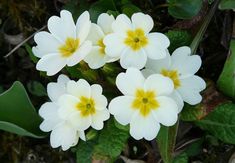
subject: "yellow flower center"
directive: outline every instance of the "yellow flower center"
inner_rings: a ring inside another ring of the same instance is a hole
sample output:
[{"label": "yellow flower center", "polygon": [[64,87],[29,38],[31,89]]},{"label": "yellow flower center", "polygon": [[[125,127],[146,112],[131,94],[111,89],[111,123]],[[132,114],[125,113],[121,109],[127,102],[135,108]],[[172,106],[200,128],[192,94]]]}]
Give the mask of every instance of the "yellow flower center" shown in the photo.
[{"label": "yellow flower center", "polygon": [[140,111],[141,115],[145,117],[149,115],[150,111],[153,110],[157,109],[159,106],[159,104],[155,97],[156,97],[156,95],[154,91],[145,91],[142,89],[137,89],[135,95],[135,99],[132,103],[132,108],[134,109],[138,109]]},{"label": "yellow flower center", "polygon": [[80,99],[80,102],[76,105],[76,109],[80,111],[81,112],[81,116],[83,117],[87,117],[87,116],[95,114],[96,110],[95,109],[95,104],[94,99],[90,98],[87,98],[82,96]]},{"label": "yellow flower center", "polygon": [[69,57],[78,49],[79,45],[79,39],[76,39],[68,37],[65,42],[65,44],[59,47],[59,50],[63,58],[64,57]]},{"label": "yellow flower center", "polygon": [[171,80],[172,80],[174,84],[174,88],[177,89],[179,86],[180,88],[181,83],[180,85],[179,75],[177,70],[170,70],[162,69],[161,72],[161,74],[167,77],[171,78]]},{"label": "yellow flower center", "polygon": [[142,48],[143,47],[145,47],[148,43],[148,39],[145,35],[143,30],[139,28],[135,30],[128,30],[127,32],[127,36],[124,41],[124,43],[128,46],[132,48],[132,50],[136,51]]},{"label": "yellow flower center", "polygon": [[103,39],[99,39],[101,40],[98,40],[97,44],[100,48],[99,47],[99,51],[101,55],[105,55],[105,47],[106,47],[104,43],[103,44]]}]

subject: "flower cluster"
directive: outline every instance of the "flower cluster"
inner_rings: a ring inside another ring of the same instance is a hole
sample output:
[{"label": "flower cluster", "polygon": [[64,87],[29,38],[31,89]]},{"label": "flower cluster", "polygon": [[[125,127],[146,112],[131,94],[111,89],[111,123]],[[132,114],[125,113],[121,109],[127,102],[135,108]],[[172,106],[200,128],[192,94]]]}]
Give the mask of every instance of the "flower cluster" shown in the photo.
[{"label": "flower cluster", "polygon": [[79,79],[78,81],[70,80],[66,75],[60,75],[56,83],[49,83],[47,87],[48,95],[51,101],[42,105],[39,111],[40,115],[44,120],[40,126],[42,130],[47,132],[52,131],[50,136],[51,146],[55,148],[61,146],[64,151],[77,144],[79,137],[85,141],[85,131],[90,127],[100,131],[103,127],[104,121],[108,120],[111,113],[121,125],[130,125],[130,135],[137,140],[142,139],[150,140],[154,139],[157,135],[161,125],[168,126],[172,126],[177,122],[178,116],[186,102],[192,105],[198,104],[202,99],[200,93],[206,86],[204,80],[195,74],[199,69],[201,65],[201,58],[197,55],[191,55],[191,51],[189,47],[181,47],[175,50],[171,56],[168,51],[170,41],[164,34],[157,32],[151,32],[154,25],[153,20],[150,16],[142,13],[136,13],[132,15],[131,19],[124,14],[120,14],[115,18],[111,15],[104,13],[99,16],[96,23],[91,23],[89,13],[86,11],[74,22],[72,15],[69,11],[61,10],[60,17],[52,16],[48,21],[48,28],[49,32],[40,32],[35,35],[34,39],[37,44],[32,49],[35,55],[40,58],[36,68],[41,71],[46,71],[48,76],[54,75],[60,71],[64,66],[73,66],[84,60],[91,69],[97,69],[103,67],[106,63],[119,61],[122,68],[127,70],[119,74],[116,78],[116,85],[122,95],[114,98],[110,101],[109,106],[106,97],[102,94],[103,90],[101,86],[97,84],[90,85],[85,79]]}]

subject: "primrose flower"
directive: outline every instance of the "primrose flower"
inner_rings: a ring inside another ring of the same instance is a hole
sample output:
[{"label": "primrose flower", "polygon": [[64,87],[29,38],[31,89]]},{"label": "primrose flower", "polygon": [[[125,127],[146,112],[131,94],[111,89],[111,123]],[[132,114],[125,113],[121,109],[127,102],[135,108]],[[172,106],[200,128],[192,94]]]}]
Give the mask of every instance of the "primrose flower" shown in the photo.
[{"label": "primrose flower", "polygon": [[112,58],[106,54],[105,50],[105,46],[103,42],[104,37],[105,37],[107,34],[112,33],[112,28],[111,26],[115,19],[114,18],[112,15],[108,15],[107,13],[101,13],[103,14],[99,15],[97,22],[97,24],[92,23],[91,27],[90,32],[87,39],[91,41],[93,45],[91,52],[85,57],[84,61],[87,62],[90,68],[95,69],[102,67],[105,63],[112,62],[113,62],[119,59],[117,58]]},{"label": "primrose flower", "polygon": [[153,59],[160,59],[166,57],[167,49],[170,43],[168,38],[164,34],[156,32],[149,33],[153,27],[154,24],[152,18],[148,15],[141,13],[136,13],[132,15],[131,20],[124,14],[120,14],[112,24],[113,33],[108,35],[104,38],[105,52],[107,54],[111,57],[116,58],[120,58],[120,63],[122,67],[126,69],[130,67],[134,67],[140,69],[144,67],[148,58]]},{"label": "primrose flower", "polygon": [[192,105],[198,104],[202,99],[202,95],[201,97],[200,92],[206,88],[206,84],[204,80],[198,76],[194,74],[198,71],[200,67],[202,62],[200,56],[196,55],[194,55],[190,56],[192,50],[188,47],[184,46],[179,48],[177,48],[173,53],[171,57],[169,53],[168,53],[166,58],[159,60],[148,60],[146,65],[146,69],[142,72],[147,76],[151,74],[159,73],[165,76],[170,78],[173,81],[174,85],[174,91],[171,96],[177,103],[179,107],[179,113],[182,109],[184,104],[183,101],[184,101]]},{"label": "primrose flower", "polygon": [[86,10],[83,14],[81,14],[77,21],[75,26],[74,21],[70,12],[63,9],[60,13],[60,17],[56,16],[50,17],[48,21],[48,28],[50,33],[44,31],[37,33],[34,37],[35,41],[38,45],[32,48],[34,55],[41,58],[37,64],[35,69],[42,71],[46,71],[49,76],[53,75],[59,72],[63,67],[68,66],[73,66],[80,62],[90,52],[91,48],[91,42],[86,40],[90,29],[91,23],[89,14]]},{"label": "primrose flower", "polygon": [[43,118],[43,122],[40,125],[40,129],[43,131],[47,132],[52,131],[50,137],[50,141],[52,148],[56,148],[60,146],[62,147],[62,150],[66,150],[73,146],[77,144],[79,137],[83,140],[85,141],[85,136],[84,131],[79,131],[68,121],[61,118],[58,113],[58,100],[60,96],[66,93],[66,85],[69,80],[69,78],[68,77],[64,75],[60,75],[58,78],[57,83],[49,83],[47,87],[48,95],[51,100],[51,102],[47,102],[42,105],[39,110],[39,115]]},{"label": "primrose flower", "polygon": [[60,117],[69,121],[79,130],[85,130],[91,126],[95,129],[100,131],[103,127],[103,121],[109,119],[109,113],[106,107],[107,107],[107,101],[106,97],[102,95],[102,88],[99,84],[94,84],[90,86],[88,82],[82,79],[81,79],[76,82],[74,81],[69,81],[67,84],[67,94],[62,95],[59,99],[58,102],[60,107],[58,111]]},{"label": "primrose flower", "polygon": [[167,126],[171,126],[175,124],[177,120],[178,116],[178,108],[176,102],[168,96],[173,92],[174,88],[173,82],[169,78],[162,76],[164,75],[156,74],[152,75],[145,79],[141,72],[135,68],[128,68],[126,73],[121,73],[117,76],[116,83],[118,89],[122,92],[123,96],[119,96],[115,98],[111,101],[109,105],[109,109],[110,113],[114,115],[115,118],[120,124],[125,125],[130,124],[130,132],[131,136],[138,140],[142,138],[149,140],[155,139],[160,128],[160,124]]}]

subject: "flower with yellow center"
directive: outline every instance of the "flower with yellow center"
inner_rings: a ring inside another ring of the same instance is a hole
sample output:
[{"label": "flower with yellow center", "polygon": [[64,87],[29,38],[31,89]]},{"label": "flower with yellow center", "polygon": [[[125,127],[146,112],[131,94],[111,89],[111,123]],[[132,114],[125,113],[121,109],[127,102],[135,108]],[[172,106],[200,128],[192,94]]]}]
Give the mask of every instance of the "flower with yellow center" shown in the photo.
[{"label": "flower with yellow center", "polygon": [[79,130],[85,130],[91,126],[95,129],[100,130],[103,128],[103,121],[107,120],[109,117],[109,113],[106,107],[107,107],[107,101],[106,97],[102,95],[102,87],[99,85],[95,84],[90,86],[88,82],[82,79],[81,79],[76,82],[74,81],[69,81],[67,84],[67,93],[63,95],[60,97],[58,102],[60,107],[58,111],[59,115],[64,119],[68,121],[73,125]]},{"label": "flower with yellow center", "polygon": [[185,46],[177,49],[173,52],[172,56],[168,53],[166,57],[166,58],[159,60],[148,60],[147,65],[146,63],[146,68],[143,72],[147,78],[148,75],[159,73],[165,76],[170,78],[173,81],[174,85],[174,91],[171,96],[177,103],[178,104],[179,112],[181,111],[184,105],[184,101],[192,105],[198,104],[202,99],[200,93],[206,86],[205,82],[203,79],[196,75],[194,75],[199,69],[201,65],[201,60],[200,56],[196,55],[194,55],[190,56],[191,52],[191,48]]},{"label": "flower with yellow center", "polygon": [[112,24],[113,33],[107,35],[104,39],[104,43],[106,47],[105,50],[106,54],[114,58],[120,58],[120,63],[122,67],[126,69],[130,67],[134,67],[140,69],[144,67],[148,58],[153,59],[163,59],[166,55],[166,51],[170,44],[169,40],[165,35],[161,33],[155,32],[149,33],[152,29],[154,24],[152,18],[148,15],[141,13],[136,13],[132,15],[131,20],[125,15],[123,14],[118,15],[116,19]]},{"label": "flower with yellow center", "polygon": [[70,121],[65,119],[59,115],[58,111],[59,107],[58,100],[62,95],[66,94],[66,87],[67,83],[71,80],[66,76],[64,75],[60,75],[57,80],[57,82],[52,82],[47,85],[47,89],[48,95],[51,101],[45,103],[40,107],[39,111],[39,115],[43,118],[43,122],[40,125],[40,129],[45,132],[47,132],[51,131],[50,138],[51,147],[56,148],[60,146],[62,147],[62,150],[66,150],[73,146],[74,146],[78,143],[79,139],[80,138],[85,141],[85,135],[83,130],[77,130],[77,129]]},{"label": "flower with yellow center", "polygon": [[130,133],[132,137],[138,140],[144,138],[147,140],[151,140],[156,137],[160,128],[160,124],[167,126],[171,126],[175,124],[177,120],[178,114],[178,108],[176,102],[168,96],[173,92],[174,88],[173,82],[170,79],[159,74],[154,74],[145,79],[139,69],[133,68],[128,68],[126,73],[120,73],[117,77],[116,81],[116,85],[123,95],[115,98],[110,102],[109,107],[110,112],[120,124],[125,125],[130,124]]},{"label": "flower with yellow center", "polygon": [[86,10],[83,14],[82,13],[75,24],[70,12],[63,9],[60,13],[60,17],[56,16],[50,17],[48,21],[48,28],[51,33],[45,31],[39,32],[34,36],[34,39],[37,44],[38,45],[32,48],[34,55],[40,58],[40,59],[36,66],[37,70],[46,71],[49,76],[53,75],[59,72],[63,67],[68,66],[73,66],[75,65],[85,58],[86,55],[90,52],[92,47],[91,42],[86,40],[90,30],[91,23],[89,14]]},{"label": "flower with yellow center", "polygon": [[113,16],[106,13],[101,13],[103,14],[99,15],[97,22],[97,24],[92,23],[90,32],[87,39],[91,41],[92,43],[92,49],[90,53],[86,56],[84,60],[88,63],[89,67],[93,69],[97,69],[105,65],[105,63],[112,62],[116,61],[118,58],[113,58],[107,55],[105,51],[106,46],[105,45],[103,41],[104,37],[108,34],[112,33],[112,29],[111,26],[114,20],[115,20]]}]

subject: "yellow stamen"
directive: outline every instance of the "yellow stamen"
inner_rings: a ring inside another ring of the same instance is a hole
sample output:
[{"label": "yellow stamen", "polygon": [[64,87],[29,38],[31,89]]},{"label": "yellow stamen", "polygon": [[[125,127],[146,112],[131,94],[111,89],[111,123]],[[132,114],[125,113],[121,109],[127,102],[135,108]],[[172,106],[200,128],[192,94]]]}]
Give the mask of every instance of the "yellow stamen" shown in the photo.
[{"label": "yellow stamen", "polygon": [[145,35],[144,31],[141,29],[139,28],[135,30],[128,30],[127,32],[127,36],[124,41],[125,44],[132,48],[132,50],[136,51],[144,47],[148,44],[148,39]]},{"label": "yellow stamen", "polygon": [[95,112],[96,112],[94,99],[90,98],[87,98],[82,96],[80,99],[80,101],[77,105],[76,107],[78,111],[79,110],[81,112],[81,116],[83,117],[87,117],[87,116],[95,114]]},{"label": "yellow stamen", "polygon": [[162,69],[161,72],[161,74],[167,77],[171,78],[174,84],[174,88],[177,89],[179,87],[180,87],[181,84],[179,79],[179,75],[177,70],[170,70]]},{"label": "yellow stamen", "polygon": [[137,89],[135,95],[135,99],[132,104],[132,108],[134,109],[138,109],[140,111],[141,115],[145,117],[149,115],[150,111],[153,110],[157,109],[159,106],[159,104],[155,97],[156,97],[156,95],[154,91],[145,91],[142,89]]},{"label": "yellow stamen", "polygon": [[68,37],[65,42],[65,44],[59,47],[59,50],[63,58],[64,57],[69,57],[78,49],[79,45],[79,39],[76,39]]},{"label": "yellow stamen", "polygon": [[99,51],[101,55],[105,55],[105,44],[103,43],[103,39],[99,39],[101,40],[98,40],[97,44],[100,48]]}]

